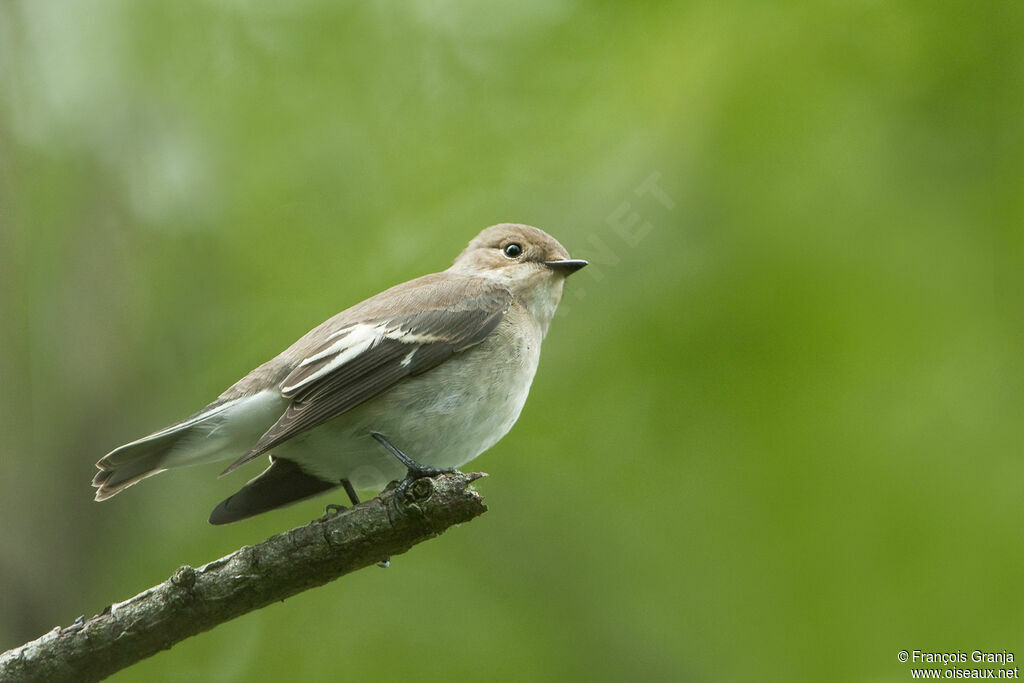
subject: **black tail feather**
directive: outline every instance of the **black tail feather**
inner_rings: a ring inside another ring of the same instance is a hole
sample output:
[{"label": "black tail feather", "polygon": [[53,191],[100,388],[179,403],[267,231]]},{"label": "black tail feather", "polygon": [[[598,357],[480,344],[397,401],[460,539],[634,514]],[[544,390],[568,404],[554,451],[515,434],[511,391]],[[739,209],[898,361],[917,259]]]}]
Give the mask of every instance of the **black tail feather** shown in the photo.
[{"label": "black tail feather", "polygon": [[272,463],[269,468],[238,491],[215,507],[210,516],[209,523],[217,525],[237,521],[320,494],[341,485],[341,482],[327,481],[303,472],[294,461],[272,458]]}]

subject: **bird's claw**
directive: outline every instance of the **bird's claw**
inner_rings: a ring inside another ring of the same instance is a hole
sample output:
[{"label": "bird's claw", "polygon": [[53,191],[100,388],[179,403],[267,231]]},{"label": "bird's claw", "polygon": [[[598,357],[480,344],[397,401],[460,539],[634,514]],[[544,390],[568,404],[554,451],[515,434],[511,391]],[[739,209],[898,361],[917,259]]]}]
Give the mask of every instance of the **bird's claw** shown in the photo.
[{"label": "bird's claw", "polygon": [[423,478],[436,476],[442,474],[450,474],[459,472],[456,468],[436,468],[419,466],[421,467],[408,467],[406,475],[396,488],[395,493],[396,500],[405,500],[409,487],[416,481]]},{"label": "bird's claw", "polygon": [[324,516],[328,516],[337,514],[347,509],[344,505],[336,504],[331,503],[326,505],[325,508]]}]

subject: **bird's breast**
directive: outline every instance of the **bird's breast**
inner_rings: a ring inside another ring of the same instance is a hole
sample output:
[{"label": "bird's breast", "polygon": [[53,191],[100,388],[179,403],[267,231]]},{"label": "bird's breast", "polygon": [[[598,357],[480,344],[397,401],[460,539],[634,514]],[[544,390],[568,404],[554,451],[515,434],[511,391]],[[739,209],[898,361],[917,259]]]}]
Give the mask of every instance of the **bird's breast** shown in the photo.
[{"label": "bird's breast", "polygon": [[460,467],[499,441],[514,425],[524,405],[539,361],[541,334],[538,326],[520,309],[513,307],[492,334],[480,343],[457,354],[423,375],[408,377],[379,396],[283,445],[296,454],[280,454],[299,461],[308,472],[333,479],[349,478],[357,488],[376,488],[404,475],[404,468],[369,435],[376,431],[417,462],[432,467]]}]

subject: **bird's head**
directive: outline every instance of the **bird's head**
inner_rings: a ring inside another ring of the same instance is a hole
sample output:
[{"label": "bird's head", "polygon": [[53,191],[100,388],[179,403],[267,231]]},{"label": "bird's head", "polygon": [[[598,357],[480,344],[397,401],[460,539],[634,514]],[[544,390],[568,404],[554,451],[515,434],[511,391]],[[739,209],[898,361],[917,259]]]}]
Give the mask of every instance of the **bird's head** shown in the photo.
[{"label": "bird's head", "polygon": [[554,238],[542,230],[523,224],[503,223],[485,229],[471,241],[449,270],[453,272],[491,278],[502,282],[523,302],[546,328],[560,300],[565,278],[588,264],[585,260],[571,258],[567,250]]}]

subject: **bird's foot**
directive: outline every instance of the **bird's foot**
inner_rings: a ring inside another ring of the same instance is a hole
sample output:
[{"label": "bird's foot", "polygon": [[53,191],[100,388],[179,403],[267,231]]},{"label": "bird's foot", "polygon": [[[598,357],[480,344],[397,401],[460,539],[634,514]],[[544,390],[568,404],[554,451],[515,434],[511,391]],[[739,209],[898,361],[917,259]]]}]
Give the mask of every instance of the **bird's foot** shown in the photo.
[{"label": "bird's foot", "polygon": [[[341,480],[340,483],[345,490],[353,506],[359,505],[360,501],[351,483],[347,480]],[[325,505],[325,510],[324,517],[337,514],[347,509],[345,506],[334,503]]]},{"label": "bird's foot", "polygon": [[420,464],[407,455],[389,441],[383,435],[373,432],[372,436],[380,443],[408,469],[406,475],[396,488],[394,500],[399,501],[404,500],[409,488],[416,480],[426,477],[432,477],[441,474],[447,474],[459,472],[456,468],[437,468]]},{"label": "bird's foot", "polygon": [[407,471],[406,475],[398,485],[395,490],[395,500],[405,500],[407,494],[411,485],[418,480],[423,478],[436,476],[440,474],[449,474],[458,472],[457,468],[442,468],[424,467],[414,463],[411,465],[407,464]]},{"label": "bird's foot", "polygon": [[345,506],[338,504],[332,504],[334,503],[325,505],[324,517],[337,514],[347,509]]}]

